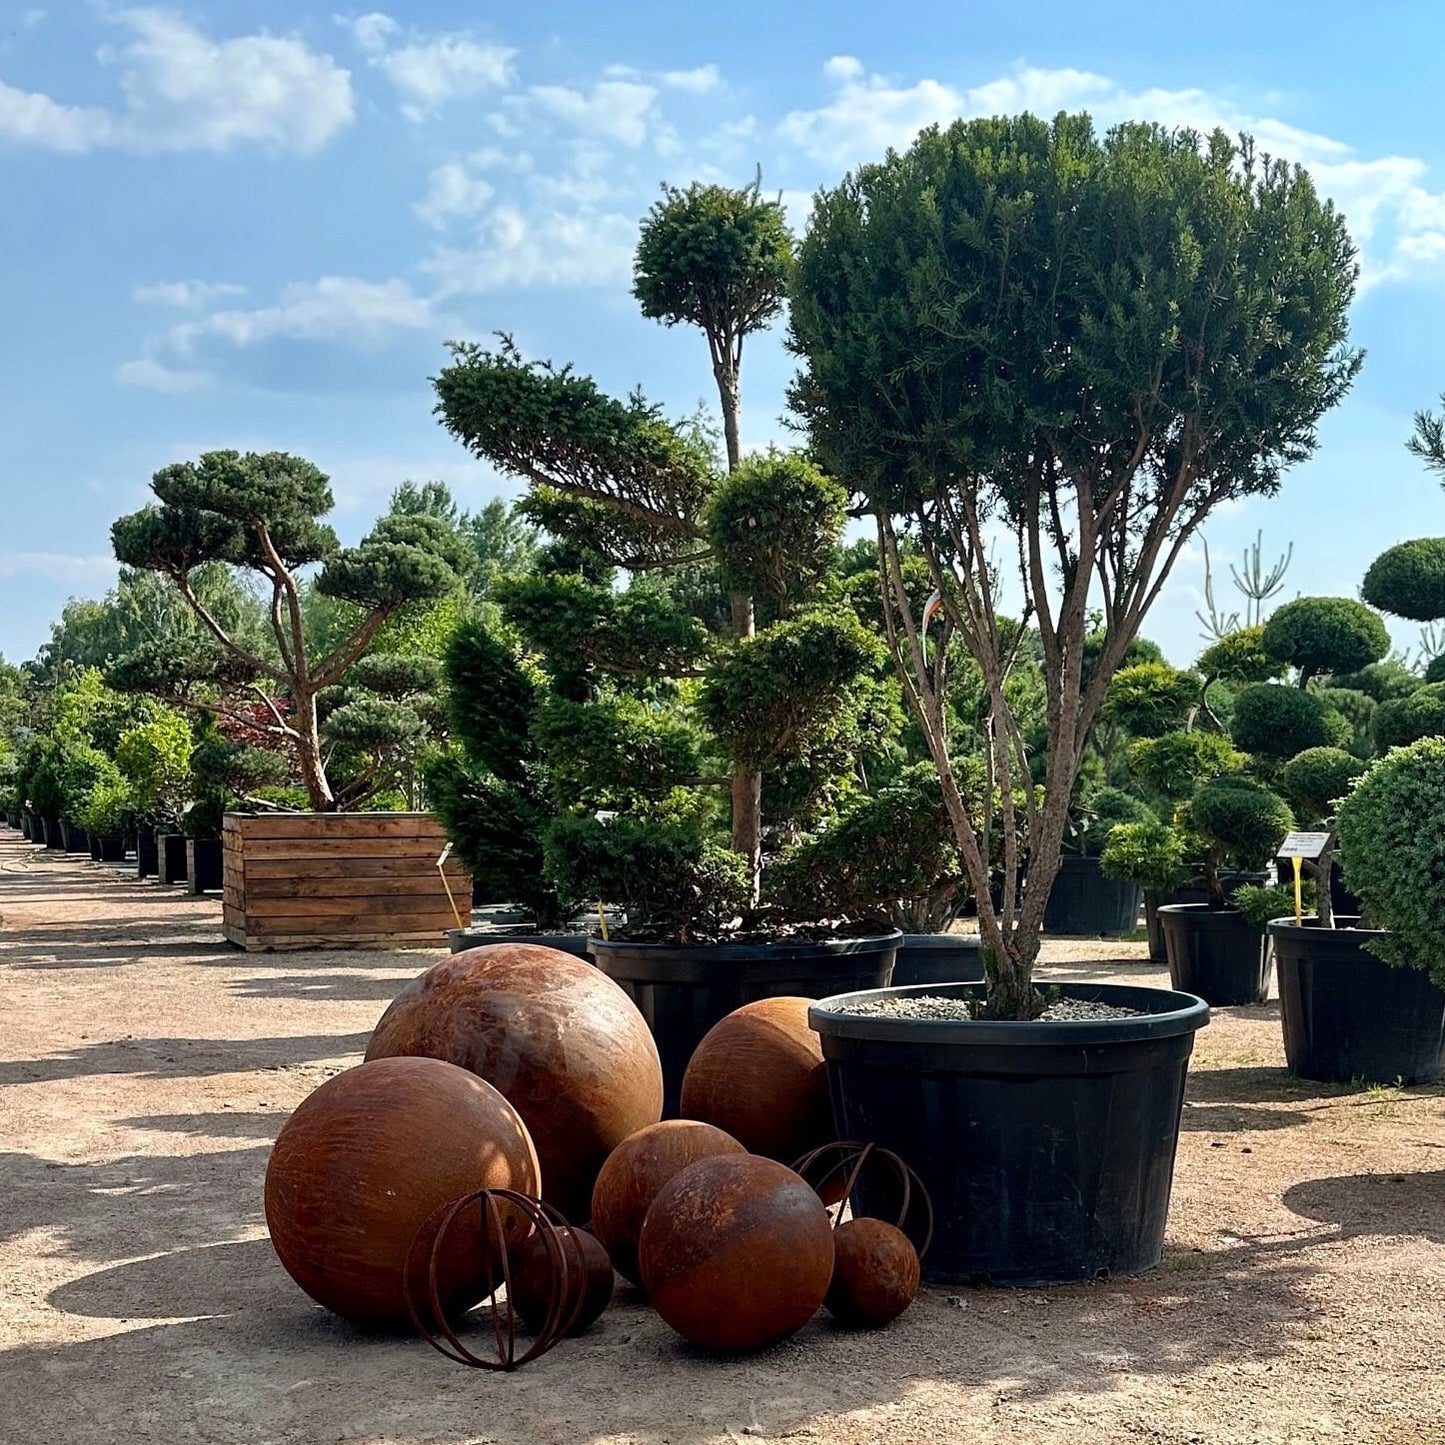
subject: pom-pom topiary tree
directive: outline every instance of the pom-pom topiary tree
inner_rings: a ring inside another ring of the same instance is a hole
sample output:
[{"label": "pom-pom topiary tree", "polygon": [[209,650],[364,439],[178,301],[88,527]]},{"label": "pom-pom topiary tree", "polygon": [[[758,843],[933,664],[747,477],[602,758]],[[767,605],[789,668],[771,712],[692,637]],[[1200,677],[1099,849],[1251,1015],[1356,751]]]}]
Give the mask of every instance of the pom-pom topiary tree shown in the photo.
[{"label": "pom-pom topiary tree", "polygon": [[[186,707],[252,725],[253,719],[227,703],[228,697],[248,694],[266,706],[265,733],[293,754],[312,809],[333,812],[340,804],[328,773],[317,699],[343,682],[386,622],[408,602],[439,597],[451,589],[471,559],[455,531],[431,515],[387,515],[356,547],[342,548],[323,518],[333,505],[328,479],[310,462],[281,453],[260,454],[217,451],[158,470],[151,485],[158,502],[117,520],[111,531],[116,556],[122,563],[167,577],[210,635],[209,647],[179,640],[141,648],[118,660],[112,675],[116,685],[159,695]],[[266,597],[273,650],[256,648],[233,635],[211,610],[195,584],[197,569],[217,562],[252,573]],[[307,646],[303,602],[303,569],[315,566],[317,592],[356,604],[359,620],[338,645],[320,657]],[[376,749],[374,728],[363,745]]]},{"label": "pom-pom topiary tree", "polygon": [[1264,626],[1260,640],[1264,654],[1296,669],[1301,688],[1319,674],[1350,674],[1381,660],[1389,650],[1389,635],[1379,615],[1363,603],[1351,598],[1331,597],[1303,597],[1284,604],[1276,610]]},{"label": "pom-pom topiary tree", "polygon": [[[1109,685],[1183,546],[1221,502],[1274,492],[1286,467],[1314,450],[1318,418],[1345,393],[1359,362],[1344,346],[1356,264],[1344,223],[1299,170],[1257,157],[1251,144],[1143,125],[1123,125],[1100,138],[1086,116],[1061,116],[1050,124],[1028,115],[928,129],[907,152],[862,168],[819,198],[801,252],[791,339],[805,366],[794,392],[820,462],[854,489],[876,519],[884,568],[888,640],[942,783],[962,856],[979,899],[991,1017],[1034,1018],[1043,1006],[1030,978],[1077,775]],[[944,701],[948,642],[957,637],[985,675],[991,711],[989,740],[1003,803],[1004,893],[1000,910],[987,899],[988,863],[954,777]],[[1003,554],[1018,561],[1018,586],[1039,636],[1048,702],[1041,790],[1004,687],[1011,653],[994,600],[1001,573],[990,550],[990,527],[1013,534]],[[916,540],[945,613],[934,642],[904,588],[902,537]],[[1086,678],[1085,649],[1092,606],[1103,610],[1102,645]],[[1028,883],[1019,899],[1015,871],[1025,833],[1030,841]]]},{"label": "pom-pom topiary tree", "polygon": [[1212,908],[1225,908],[1227,901],[1220,874],[1226,864],[1245,870],[1259,869],[1270,861],[1294,822],[1289,806],[1278,794],[1247,777],[1220,777],[1201,784],[1189,802],[1188,829],[1206,844],[1202,877]]}]

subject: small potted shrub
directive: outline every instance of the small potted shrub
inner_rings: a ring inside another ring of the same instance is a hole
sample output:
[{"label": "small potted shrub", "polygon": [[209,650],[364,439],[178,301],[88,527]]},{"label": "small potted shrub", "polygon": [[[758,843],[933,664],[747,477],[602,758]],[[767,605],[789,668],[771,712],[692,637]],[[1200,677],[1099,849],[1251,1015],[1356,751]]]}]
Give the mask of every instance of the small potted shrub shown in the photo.
[{"label": "small potted shrub", "polygon": [[159,867],[157,836],[162,833],[175,834],[178,830],[178,819],[190,796],[190,758],[195,742],[190,722],[176,710],[162,707],[151,721],[121,733],[116,749],[116,762],[130,789],[130,810],[134,821],[138,879],[157,876]]},{"label": "small potted shrub", "polygon": [[1319,918],[1277,918],[1268,925],[1277,958],[1286,1055],[1291,1069],[1304,1077],[1342,1082],[1359,1079],[1391,1084],[1437,1082],[1445,1065],[1445,819],[1445,739],[1427,737],[1375,761],[1338,804],[1337,828],[1346,884],[1364,909],[1362,918],[1338,917],[1330,927]]},{"label": "small potted shrub", "polygon": [[1133,884],[1143,892],[1150,958],[1154,961],[1166,961],[1168,955],[1157,911],[1161,900],[1178,901],[1177,895],[1191,880],[1191,871],[1184,862],[1188,840],[1180,829],[1155,818],[1144,822],[1122,822],[1112,829],[1100,857],[1100,872],[1103,877]]},{"label": "small potted shrub", "polygon": [[1101,857],[1115,828],[1123,824],[1142,825],[1158,821],[1151,807],[1119,788],[1106,787],[1097,791],[1086,806],[1073,815],[1068,850],[1063,853],[1042,921],[1046,933],[1094,937],[1130,934],[1137,928],[1142,898],[1139,881],[1101,872]]},{"label": "small potted shrub", "polygon": [[1264,1003],[1269,990],[1269,963],[1260,931],[1228,900],[1220,876],[1226,863],[1244,869],[1260,869],[1270,861],[1294,823],[1289,807],[1278,794],[1245,776],[1223,776],[1201,784],[1188,804],[1186,829],[1199,843],[1199,877],[1208,895],[1205,903],[1163,905],[1159,910],[1173,986],[1219,1005]]},{"label": "small potted shrub", "polygon": [[126,783],[119,777],[98,782],[93,786],[80,810],[79,819],[90,841],[92,860],[100,862],[124,862],[127,850],[127,834],[132,824],[130,810],[130,791]]}]

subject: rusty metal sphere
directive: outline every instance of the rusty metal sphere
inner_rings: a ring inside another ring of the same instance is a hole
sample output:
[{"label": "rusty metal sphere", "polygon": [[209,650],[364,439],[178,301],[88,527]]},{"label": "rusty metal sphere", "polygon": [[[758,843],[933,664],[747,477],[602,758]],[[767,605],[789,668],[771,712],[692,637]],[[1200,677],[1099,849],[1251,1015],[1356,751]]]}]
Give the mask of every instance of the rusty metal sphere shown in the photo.
[{"label": "rusty metal sphere", "polygon": [[525,1120],[541,1161],[543,1198],[577,1223],[585,1220],[596,1175],[610,1152],[630,1134],[661,1117],[662,1077],[657,1050],[643,1017],[621,988],[588,963],[558,951],[534,945],[498,944],[470,950],[444,959],[403,989],[378,1023],[367,1050],[367,1058],[426,1054],[467,1068],[502,1092]]},{"label": "rusty metal sphere", "polygon": [[[556,1231],[567,1257],[566,1294],[562,1309],[572,1322],[564,1333],[579,1334],[596,1321],[611,1303],[616,1283],[611,1259],[600,1241],[589,1232],[568,1226]],[[543,1330],[557,1285],[555,1260],[541,1232],[534,1232],[512,1253],[509,1290],[515,1310],[529,1330],[538,1333]]]},{"label": "rusty metal sphere", "polygon": [[[451,1199],[482,1187],[505,1187],[535,1194],[541,1181],[537,1156],[520,1115],[496,1089],[462,1069],[433,1058],[397,1058],[364,1063],[323,1083],[298,1106],[279,1133],[267,1167],[264,1196],[266,1220],[277,1255],[294,1280],[318,1303],[350,1319],[379,1320],[406,1315],[404,1275],[408,1250],[430,1216]],[[465,1309],[484,1296],[491,1253],[479,1218],[458,1226],[445,1242],[440,1267],[446,1309]]]},{"label": "rusty metal sphere", "polygon": [[834,1269],[833,1232],[827,1211],[812,1187],[780,1163],[754,1155],[727,1154],[695,1162],[673,1178],[658,1194],[647,1214],[638,1248],[644,1287],[662,1319],[688,1340],[711,1349],[756,1349],[800,1329],[821,1307]]},{"label": "rusty metal sphere", "polygon": [[834,1231],[835,1271],[824,1301],[828,1310],[840,1323],[860,1327],[878,1327],[886,1324],[906,1310],[916,1296],[920,1282],[921,1267],[918,1254],[911,1241],[899,1228],[881,1219],[862,1217],[840,1223]]},{"label": "rusty metal sphere", "polygon": [[591,1229],[606,1248],[618,1272],[634,1284],[642,1284],[636,1249],[646,1214],[657,1194],[677,1174],[699,1159],[746,1152],[741,1144],[729,1134],[711,1125],[686,1119],[664,1121],[635,1132],[621,1143],[602,1167],[592,1193]]},{"label": "rusty metal sphere", "polygon": [[807,1015],[813,1000],[781,996],[750,1003],[723,1018],[702,1038],[685,1072],[680,1101],[682,1116],[710,1123],[734,1136],[751,1152],[786,1162],[834,1137],[820,1037],[808,1026]]}]

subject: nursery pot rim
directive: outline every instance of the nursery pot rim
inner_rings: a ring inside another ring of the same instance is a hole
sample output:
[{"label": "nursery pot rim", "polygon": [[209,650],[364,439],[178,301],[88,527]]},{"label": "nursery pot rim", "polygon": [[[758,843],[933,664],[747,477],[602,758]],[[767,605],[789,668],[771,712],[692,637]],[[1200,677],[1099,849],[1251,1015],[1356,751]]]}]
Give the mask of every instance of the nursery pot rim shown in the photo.
[{"label": "nursery pot rim", "polygon": [[1360,927],[1358,917],[1347,915],[1342,918],[1337,915],[1331,928],[1322,928],[1317,915],[1306,914],[1298,925],[1291,914],[1269,920],[1266,925],[1266,931],[1272,936],[1294,939],[1318,939],[1321,934],[1342,933],[1364,940],[1384,936],[1389,930]]},{"label": "nursery pot rim", "polygon": [[940,951],[958,948],[970,951],[982,950],[983,942],[980,934],[968,932],[951,933],[946,931],[927,933],[903,933],[899,947],[917,951]]},{"label": "nursery pot rim", "polygon": [[704,958],[735,963],[768,962],[790,962],[813,958],[875,952],[900,945],[904,937],[902,930],[893,928],[884,932],[850,937],[778,943],[685,943],[604,939],[595,934],[588,938],[588,949],[595,955],[662,962],[677,958],[699,959]]},{"label": "nursery pot rim", "polygon": [[1172,989],[1125,984],[1075,982],[1058,985],[1062,997],[1133,1007],[1169,1000],[1167,1006],[1135,1015],[1106,1019],[1039,1021],[912,1019],[850,1013],[839,1007],[855,1001],[888,997],[978,997],[986,986],[974,983],[912,985],[831,996],[809,1006],[809,1026],[820,1035],[885,1043],[992,1047],[998,1045],[1079,1047],[1167,1038],[1193,1033],[1210,1022],[1210,1005],[1199,996]]}]

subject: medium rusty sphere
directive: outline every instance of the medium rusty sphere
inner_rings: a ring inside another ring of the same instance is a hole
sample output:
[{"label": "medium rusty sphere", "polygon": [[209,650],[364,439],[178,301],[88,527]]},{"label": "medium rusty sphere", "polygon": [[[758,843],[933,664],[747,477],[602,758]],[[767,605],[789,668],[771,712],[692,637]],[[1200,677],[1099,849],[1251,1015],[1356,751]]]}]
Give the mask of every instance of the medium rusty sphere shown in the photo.
[{"label": "medium rusty sphere", "polygon": [[[535,1195],[540,1181],[537,1157],[522,1118],[497,1090],[464,1070],[436,1059],[400,1058],[364,1063],[324,1082],[300,1104],[280,1131],[267,1166],[264,1196],[266,1221],[279,1259],[296,1282],[318,1303],[356,1321],[406,1316],[403,1276],[409,1249],[433,1211],[476,1189],[499,1186]],[[469,1307],[486,1293],[487,1256],[480,1214],[459,1218],[443,1242],[439,1262],[442,1298],[448,1310]]]},{"label": "medium rusty sphere", "polygon": [[[591,1233],[568,1227],[557,1230],[558,1240],[567,1255],[567,1298],[563,1305],[564,1317],[581,1301],[578,1316],[567,1333],[580,1334],[600,1317],[612,1300],[615,1282],[613,1268],[608,1252]],[[517,1314],[535,1334],[545,1325],[555,1283],[556,1262],[541,1232],[536,1230],[510,1255],[511,1299]]]},{"label": "medium rusty sphere", "polygon": [[860,1216],[840,1224],[834,1233],[836,1259],[833,1277],[825,1301],[828,1311],[843,1324],[874,1328],[888,1323],[907,1309],[917,1294],[920,1282],[920,1260],[914,1245],[900,1229],[884,1220]]},{"label": "medium rusty sphere", "polygon": [[682,1115],[712,1124],[734,1136],[750,1151],[787,1163],[834,1137],[821,1043],[806,1021],[811,999],[779,996],[750,1003],[723,1018],[702,1038],[685,1072],[680,1101]]},{"label": "medium rusty sphere", "polygon": [[796,1331],[811,1319],[823,1302],[834,1269],[833,1233],[827,1212],[814,1190],[784,1165],[755,1155],[727,1154],[695,1162],[673,1178],[658,1194],[647,1214],[640,1239],[639,1257],[644,1286],[657,1312],[675,1331],[697,1344],[714,1349],[754,1349]]},{"label": "medium rusty sphere", "polygon": [[428,1055],[462,1066],[498,1088],[525,1120],[540,1158],[544,1199],[573,1221],[585,1222],[595,1177],[609,1154],[626,1136],[661,1118],[662,1074],[656,1046],[641,1014],[620,987],[588,963],[558,951],[534,945],[498,944],[470,950],[444,959],[406,987],[382,1016],[367,1047],[368,1060],[398,1055]]},{"label": "medium rusty sphere", "polygon": [[607,1249],[618,1272],[634,1284],[642,1284],[636,1249],[647,1211],[662,1188],[679,1172],[700,1159],[745,1152],[741,1143],[713,1125],[679,1118],[652,1125],[631,1135],[616,1148],[599,1173],[592,1195],[591,1229]]}]

